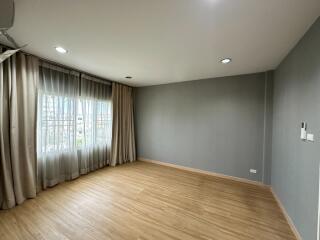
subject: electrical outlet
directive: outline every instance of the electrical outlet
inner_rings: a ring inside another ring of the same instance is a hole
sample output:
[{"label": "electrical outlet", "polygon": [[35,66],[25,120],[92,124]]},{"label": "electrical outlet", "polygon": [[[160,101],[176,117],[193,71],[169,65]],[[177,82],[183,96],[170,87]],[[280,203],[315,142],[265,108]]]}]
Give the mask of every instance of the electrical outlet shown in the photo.
[{"label": "electrical outlet", "polygon": [[257,170],[255,169],[250,169],[250,173],[256,174],[257,172]]},{"label": "electrical outlet", "polygon": [[308,133],[307,136],[307,140],[313,142],[314,142],[314,134],[312,134]]}]

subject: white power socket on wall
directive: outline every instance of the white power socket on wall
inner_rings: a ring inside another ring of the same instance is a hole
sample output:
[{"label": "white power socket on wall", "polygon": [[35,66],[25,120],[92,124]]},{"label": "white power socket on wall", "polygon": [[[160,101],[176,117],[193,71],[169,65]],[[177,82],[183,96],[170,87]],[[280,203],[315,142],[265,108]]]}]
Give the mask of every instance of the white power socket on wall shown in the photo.
[{"label": "white power socket on wall", "polygon": [[314,141],[314,134],[312,134],[308,133],[307,136],[307,141],[315,142]]},{"label": "white power socket on wall", "polygon": [[257,172],[257,170],[255,169],[250,169],[250,173],[256,174]]}]

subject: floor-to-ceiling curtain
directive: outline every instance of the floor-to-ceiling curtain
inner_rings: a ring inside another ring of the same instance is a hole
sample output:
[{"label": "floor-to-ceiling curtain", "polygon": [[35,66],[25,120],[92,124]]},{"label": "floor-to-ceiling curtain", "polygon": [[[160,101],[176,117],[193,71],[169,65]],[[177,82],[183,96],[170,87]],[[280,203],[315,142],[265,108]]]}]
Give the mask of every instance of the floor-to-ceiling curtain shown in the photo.
[{"label": "floor-to-ceiling curtain", "polygon": [[18,53],[0,64],[0,208],[4,209],[13,207],[28,198],[36,197],[36,108],[38,73],[38,61],[35,57],[28,56],[22,53]]},{"label": "floor-to-ceiling curtain", "polygon": [[53,186],[60,182],[73,179],[81,175],[105,166],[109,164],[112,116],[111,109],[111,86],[104,84],[95,82],[94,78],[74,72],[58,67],[43,63],[40,68],[40,72],[38,106],[38,123],[37,136],[38,142],[37,147],[38,157],[38,190]]},{"label": "floor-to-ceiling curtain", "polygon": [[110,160],[111,140],[112,119],[111,106],[111,84],[107,83],[98,83],[99,79],[94,78],[90,76],[82,74],[81,77],[81,89],[79,101],[78,115],[82,121],[78,123],[79,133],[83,135],[81,145],[78,151],[80,166],[80,173],[84,174],[102,167],[108,165]]},{"label": "floor-to-ceiling curtain", "polygon": [[80,73],[75,72],[47,64],[41,62],[39,78],[38,103],[37,145],[37,169],[38,173],[37,184],[38,190],[45,189],[49,186],[55,185],[60,182],[73,179],[79,176],[79,165],[76,146],[76,103],[79,92]]},{"label": "floor-to-ceiling curtain", "polygon": [[136,160],[135,136],[134,129],[133,104],[133,89],[127,86],[115,83],[112,83],[112,106],[113,114],[112,137],[111,165],[114,166],[118,164],[122,164],[128,162],[132,162]]}]

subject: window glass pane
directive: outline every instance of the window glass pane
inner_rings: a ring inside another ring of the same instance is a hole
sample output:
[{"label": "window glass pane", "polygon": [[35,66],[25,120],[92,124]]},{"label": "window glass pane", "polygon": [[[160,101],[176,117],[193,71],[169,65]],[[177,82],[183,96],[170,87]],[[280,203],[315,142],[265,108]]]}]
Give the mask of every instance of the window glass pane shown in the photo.
[{"label": "window glass pane", "polygon": [[111,101],[103,101],[91,99],[80,99],[72,97],[59,96],[44,94],[39,94],[38,102],[38,151],[43,153],[54,152],[66,152],[87,147],[92,147],[100,145],[106,145],[111,143],[111,128],[112,124],[111,105]]},{"label": "window glass pane", "polygon": [[96,120],[97,136],[96,138],[97,144],[106,144],[110,141],[111,135],[107,133],[111,133],[111,123],[112,125],[111,118],[111,106],[110,102],[105,102],[99,101],[101,102],[97,102],[97,118]]},{"label": "window glass pane", "polygon": [[80,148],[84,146],[100,145],[104,145],[108,143],[110,136],[109,132],[112,128],[107,123],[111,124],[111,112],[110,110],[111,106],[110,102],[104,101],[100,101],[89,99],[81,99],[78,104],[77,125],[77,147]]},{"label": "window glass pane", "polygon": [[69,97],[48,95],[44,94],[39,94],[39,110],[38,114],[39,120],[38,135],[40,148],[39,151],[43,152],[71,151],[74,147],[74,141],[75,119],[74,120],[75,112],[75,99]]}]

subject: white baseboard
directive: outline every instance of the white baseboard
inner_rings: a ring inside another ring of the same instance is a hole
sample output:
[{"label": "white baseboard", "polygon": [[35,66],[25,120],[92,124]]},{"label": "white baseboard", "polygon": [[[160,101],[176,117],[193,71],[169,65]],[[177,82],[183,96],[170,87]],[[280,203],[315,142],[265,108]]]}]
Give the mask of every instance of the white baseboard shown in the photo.
[{"label": "white baseboard", "polygon": [[231,180],[249,184],[251,184],[267,188],[270,188],[270,186],[265,184],[261,182],[251,180],[243,178],[236,177],[222,174],[209,171],[202,170],[194,168],[188,167],[183,166],[169,163],[163,162],[156,160],[147,159],[142,157],[138,157],[138,161],[140,161],[152,163],[156,164],[170,167],[178,169],[196,173],[208,175],[216,177],[218,177]]},{"label": "white baseboard", "polygon": [[274,197],[277,202],[277,203],[284,215],[292,231],[297,239],[298,240],[302,240],[302,238],[300,234],[296,228],[291,218],[288,214],[282,203],[278,197],[277,195],[272,188],[271,186],[270,189]]}]

